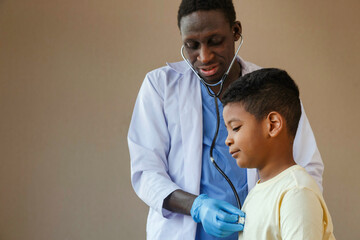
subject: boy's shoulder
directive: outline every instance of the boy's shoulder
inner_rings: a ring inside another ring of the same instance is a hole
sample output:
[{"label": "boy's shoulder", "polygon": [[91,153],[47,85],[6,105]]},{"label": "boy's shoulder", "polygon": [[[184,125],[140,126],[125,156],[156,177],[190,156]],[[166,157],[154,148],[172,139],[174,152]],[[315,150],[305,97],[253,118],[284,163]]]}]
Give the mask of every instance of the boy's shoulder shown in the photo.
[{"label": "boy's shoulder", "polygon": [[257,184],[257,190],[268,190],[274,192],[272,193],[278,192],[278,194],[283,194],[293,189],[308,189],[320,194],[322,194],[315,180],[307,172],[304,168],[299,165],[293,165],[282,172],[268,181],[263,183]]},{"label": "boy's shoulder", "polygon": [[294,187],[301,188],[307,188],[313,190],[317,192],[320,192],[320,190],[316,182],[313,178],[304,168],[299,165],[294,165],[291,169],[290,173],[293,181]]}]

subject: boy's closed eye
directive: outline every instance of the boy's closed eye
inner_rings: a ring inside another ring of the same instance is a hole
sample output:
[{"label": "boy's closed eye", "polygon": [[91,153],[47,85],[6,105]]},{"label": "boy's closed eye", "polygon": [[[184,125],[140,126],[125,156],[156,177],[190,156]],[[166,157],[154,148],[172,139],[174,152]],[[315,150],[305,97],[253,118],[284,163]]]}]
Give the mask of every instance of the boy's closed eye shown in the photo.
[{"label": "boy's closed eye", "polygon": [[242,125],[232,128],[232,131],[237,132],[240,130],[241,126]]}]

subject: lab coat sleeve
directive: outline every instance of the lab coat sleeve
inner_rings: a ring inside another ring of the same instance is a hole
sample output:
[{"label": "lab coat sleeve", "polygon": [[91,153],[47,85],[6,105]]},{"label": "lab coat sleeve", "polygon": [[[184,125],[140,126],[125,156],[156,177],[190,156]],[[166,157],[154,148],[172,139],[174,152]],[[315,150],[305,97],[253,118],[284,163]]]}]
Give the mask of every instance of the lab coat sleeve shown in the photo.
[{"label": "lab coat sleeve", "polygon": [[316,143],[315,138],[310,125],[303,106],[301,102],[301,108],[302,112],[297,131],[294,142],[293,149],[294,158],[297,164],[298,164],[305,168],[309,174],[313,177],[319,186],[322,192],[323,189],[322,184],[322,176],[324,168],[323,162]]},{"label": "lab coat sleeve", "polygon": [[135,105],[132,118],[129,129],[128,136],[128,142],[131,161],[131,179],[132,185],[137,195],[150,207],[154,209],[165,218],[172,212],[162,208],[164,199],[171,193],[180,187],[173,182],[168,174],[168,163],[167,156],[169,152],[170,138],[164,113],[164,87],[159,85],[153,80],[159,78],[164,78],[165,76],[158,72],[152,72],[147,75],[140,89]]}]

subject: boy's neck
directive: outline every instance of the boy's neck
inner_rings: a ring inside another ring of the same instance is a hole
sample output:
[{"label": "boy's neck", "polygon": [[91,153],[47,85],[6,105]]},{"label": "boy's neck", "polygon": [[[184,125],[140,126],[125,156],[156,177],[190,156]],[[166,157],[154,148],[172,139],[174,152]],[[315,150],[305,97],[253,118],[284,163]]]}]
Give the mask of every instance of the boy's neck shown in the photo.
[{"label": "boy's neck", "polygon": [[292,148],[285,152],[283,151],[281,155],[273,155],[267,160],[265,165],[263,167],[259,168],[258,168],[260,179],[259,183],[260,182],[264,182],[269,180],[288,168],[294,165],[296,165],[296,163],[293,158]]}]

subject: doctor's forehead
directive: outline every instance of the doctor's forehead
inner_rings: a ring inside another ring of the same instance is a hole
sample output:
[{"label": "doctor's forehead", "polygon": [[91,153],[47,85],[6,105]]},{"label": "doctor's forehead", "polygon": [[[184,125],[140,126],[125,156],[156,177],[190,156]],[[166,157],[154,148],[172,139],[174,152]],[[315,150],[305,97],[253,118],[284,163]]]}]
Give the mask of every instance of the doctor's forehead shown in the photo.
[{"label": "doctor's forehead", "polygon": [[180,24],[180,28],[181,34],[188,34],[197,33],[205,31],[213,31],[218,29],[222,29],[226,27],[226,24],[230,29],[230,24],[227,19],[224,15],[223,11],[219,10],[200,10],[189,14],[181,18]]}]

